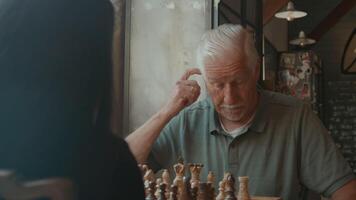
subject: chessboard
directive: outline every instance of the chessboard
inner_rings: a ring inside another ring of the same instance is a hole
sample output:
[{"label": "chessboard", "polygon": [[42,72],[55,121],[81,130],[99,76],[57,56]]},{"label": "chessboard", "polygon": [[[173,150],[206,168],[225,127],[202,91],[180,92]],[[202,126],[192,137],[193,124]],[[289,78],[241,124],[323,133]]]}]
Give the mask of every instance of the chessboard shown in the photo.
[{"label": "chessboard", "polygon": [[[223,179],[219,182],[219,186],[217,190],[214,187],[215,177],[211,170],[208,174],[206,182],[200,182],[200,173],[203,166],[202,164],[192,163],[186,165],[183,163],[178,163],[173,166],[175,176],[172,182],[168,169],[164,169],[161,177],[157,178],[152,169],[149,169],[148,165],[143,164],[139,164],[143,178],[145,189],[145,199],[148,200],[282,200],[278,197],[270,197],[250,196],[248,189],[248,184],[249,178],[246,176],[238,177],[239,185],[237,190],[234,176],[230,173],[225,173]],[[185,171],[187,167],[190,174],[190,178],[185,177]]]}]

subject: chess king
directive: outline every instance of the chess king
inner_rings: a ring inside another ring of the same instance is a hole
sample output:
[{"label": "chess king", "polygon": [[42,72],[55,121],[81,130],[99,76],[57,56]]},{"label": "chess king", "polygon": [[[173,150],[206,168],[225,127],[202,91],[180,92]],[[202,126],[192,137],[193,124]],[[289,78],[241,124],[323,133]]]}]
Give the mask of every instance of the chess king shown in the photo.
[{"label": "chess king", "polygon": [[[283,199],[294,200],[299,198],[308,189],[334,199],[356,199],[356,183],[355,176],[333,142],[326,129],[308,105],[292,97],[256,88],[259,77],[260,59],[255,48],[252,34],[240,25],[225,24],[204,34],[200,42],[197,53],[197,62],[200,69],[196,68],[188,69],[177,82],[171,96],[166,104],[144,124],[125,139],[139,164],[146,162],[155,170],[172,167],[181,155],[187,163],[203,163],[201,174],[205,178],[210,170],[216,174],[216,180],[222,180],[225,171],[231,172],[235,177],[242,176],[249,176],[249,193],[253,196],[279,196]],[[208,94],[206,99],[196,102],[200,94],[200,87],[196,81],[188,79],[193,75],[203,75]],[[215,188],[219,185],[216,181]]]}]

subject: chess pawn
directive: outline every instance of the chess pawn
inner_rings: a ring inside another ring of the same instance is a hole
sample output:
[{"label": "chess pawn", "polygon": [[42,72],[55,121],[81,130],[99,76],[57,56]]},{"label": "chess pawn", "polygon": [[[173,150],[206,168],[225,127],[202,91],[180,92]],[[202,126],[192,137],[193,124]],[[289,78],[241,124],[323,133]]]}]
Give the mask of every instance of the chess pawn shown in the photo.
[{"label": "chess pawn", "polygon": [[164,169],[162,175],[162,179],[163,183],[168,184],[166,185],[170,185],[170,181],[171,182],[169,173],[167,169]]},{"label": "chess pawn", "polygon": [[218,188],[219,192],[217,196],[216,199],[217,200],[224,200],[225,198],[225,183],[224,181],[220,181],[219,184],[219,190]]},{"label": "chess pawn", "polygon": [[237,200],[236,196],[235,195],[235,180],[233,176],[231,175],[233,174],[229,174],[227,177],[225,188],[225,194],[226,192],[225,200]]},{"label": "chess pawn", "polygon": [[209,171],[207,178],[207,183],[209,183],[213,185],[215,181],[215,176],[212,171]]},{"label": "chess pawn", "polygon": [[214,184],[215,182],[215,176],[212,171],[209,171],[207,178],[207,187],[208,197],[206,198],[211,199],[213,199],[215,196]]},{"label": "chess pawn", "polygon": [[163,173],[162,174],[162,181],[165,185],[166,183],[167,188],[166,186],[166,198],[168,198],[170,193],[170,188],[167,186],[171,185],[171,182],[169,173],[167,169],[164,169]]},{"label": "chess pawn", "polygon": [[242,176],[244,177],[239,177],[239,185],[238,200],[250,200],[250,198],[248,188],[248,182],[249,178],[246,176]]}]

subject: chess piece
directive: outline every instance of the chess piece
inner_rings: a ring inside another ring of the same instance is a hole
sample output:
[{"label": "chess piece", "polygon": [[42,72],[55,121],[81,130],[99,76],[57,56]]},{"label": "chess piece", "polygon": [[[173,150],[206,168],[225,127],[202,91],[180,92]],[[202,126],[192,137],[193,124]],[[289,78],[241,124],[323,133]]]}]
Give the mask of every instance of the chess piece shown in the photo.
[{"label": "chess piece", "polygon": [[191,200],[190,193],[190,186],[189,179],[188,179],[185,177],[183,177],[183,183],[180,191],[178,188],[178,199],[181,200]]},{"label": "chess piece", "polygon": [[199,194],[200,194],[199,190],[200,184],[200,173],[203,166],[202,164],[189,164],[189,168],[191,173],[190,188],[190,193],[193,200],[198,199],[199,199]]},{"label": "chess piece", "polygon": [[171,182],[169,173],[167,169],[164,169],[164,170],[162,174],[162,179],[163,183],[168,184],[166,185],[170,185],[170,181]]},{"label": "chess piece", "polygon": [[160,189],[160,186],[161,182],[162,184],[162,179],[161,178],[157,178],[156,181],[155,190],[156,188],[155,193],[156,194],[154,194],[156,198],[158,198],[160,194],[159,195],[160,191],[159,187]]},{"label": "chess piece", "polygon": [[209,171],[207,178],[207,190],[208,196],[207,194],[207,199],[214,199],[215,195],[214,182],[215,184],[215,176],[212,171]]},{"label": "chess piece", "polygon": [[177,163],[184,164],[184,160],[182,156],[180,155],[177,160]]},{"label": "chess piece", "polygon": [[154,184],[155,180],[155,177],[154,172],[150,169],[148,169],[145,174],[143,178],[144,180],[144,182],[149,181],[153,182]]},{"label": "chess piece", "polygon": [[207,183],[202,183],[202,181],[199,185],[198,195],[197,199],[200,200],[208,200],[208,198],[210,194],[209,188]]},{"label": "chess piece", "polygon": [[242,176],[244,177],[239,177],[239,185],[238,200],[250,200],[250,198],[248,190],[248,182],[249,178],[246,176]]},{"label": "chess piece", "polygon": [[207,183],[214,184],[215,180],[215,176],[212,171],[209,171],[207,178]]},{"label": "chess piece", "polygon": [[185,167],[184,164],[180,163],[178,163],[173,166],[176,176],[173,182],[173,184],[177,185],[179,188],[181,183],[182,185],[183,183],[183,179],[185,171]]},{"label": "chess piece", "polygon": [[174,165],[173,168],[176,175],[176,176],[173,182],[173,185],[176,185],[178,189],[178,198],[179,200],[183,200],[188,199],[187,195],[187,191],[185,186],[184,179],[185,168],[184,164],[180,163],[178,163]]},{"label": "chess piece", "polygon": [[198,200],[198,196],[199,188],[194,186],[194,188],[193,186],[190,190],[190,194],[192,195],[190,195],[192,200]]},{"label": "chess piece", "polygon": [[170,193],[170,189],[169,186],[171,185],[171,181],[169,173],[167,169],[164,169],[163,173],[162,174],[162,180],[163,182],[166,186],[166,198],[168,198]]},{"label": "chess piece", "polygon": [[147,181],[147,184],[145,186],[145,190],[146,196],[145,200],[156,200],[154,193],[155,193],[155,183],[150,181]]},{"label": "chess piece", "polygon": [[177,185],[171,185],[170,192],[169,200],[178,200],[178,189]]},{"label": "chess piece", "polygon": [[225,188],[225,194],[226,192],[225,200],[237,200],[236,196],[235,195],[235,180],[232,174],[228,174],[227,177]]},{"label": "chess piece", "polygon": [[189,164],[189,168],[191,173],[191,181],[190,179],[191,188],[195,187],[199,187],[200,179],[200,173],[203,166],[202,164]]},{"label": "chess piece", "polygon": [[[152,197],[150,195],[150,198],[155,198],[154,197],[154,191],[155,191],[154,189],[155,183],[155,179],[153,171],[150,169],[148,170],[147,170],[143,178],[145,190],[145,195],[147,199],[149,196],[149,193],[153,192],[152,196]],[[153,188],[151,188],[151,186],[153,183]]]},{"label": "chess piece", "polygon": [[226,183],[227,179],[227,177],[231,175],[231,173],[227,172],[224,173],[223,181]]},{"label": "chess piece", "polygon": [[158,192],[157,191],[158,195],[156,196],[157,198],[157,200],[167,200],[166,195],[166,184],[164,183],[160,183],[158,189],[157,188]]},{"label": "chess piece", "polygon": [[148,169],[148,165],[144,164],[138,164],[138,166],[141,172],[142,176],[144,176],[146,172],[147,172],[149,168]]},{"label": "chess piece", "polygon": [[216,199],[217,200],[224,200],[225,198],[225,184],[224,180],[223,180],[219,182],[219,190],[218,188],[219,192],[217,196]]}]

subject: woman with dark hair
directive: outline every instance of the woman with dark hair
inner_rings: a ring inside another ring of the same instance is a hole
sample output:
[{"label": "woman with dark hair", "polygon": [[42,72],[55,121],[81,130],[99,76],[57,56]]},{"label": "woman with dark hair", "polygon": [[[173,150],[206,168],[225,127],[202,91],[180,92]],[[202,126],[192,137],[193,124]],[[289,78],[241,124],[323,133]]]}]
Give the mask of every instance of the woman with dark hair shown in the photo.
[{"label": "woman with dark hair", "polygon": [[111,70],[111,56],[113,25],[113,9],[111,3],[107,0],[1,0],[0,5],[0,148],[0,169],[7,169],[14,170],[26,180],[38,179],[52,177],[61,177],[68,178],[74,182],[80,199],[144,199],[140,173],[126,143],[122,139],[114,138],[109,130]]}]

